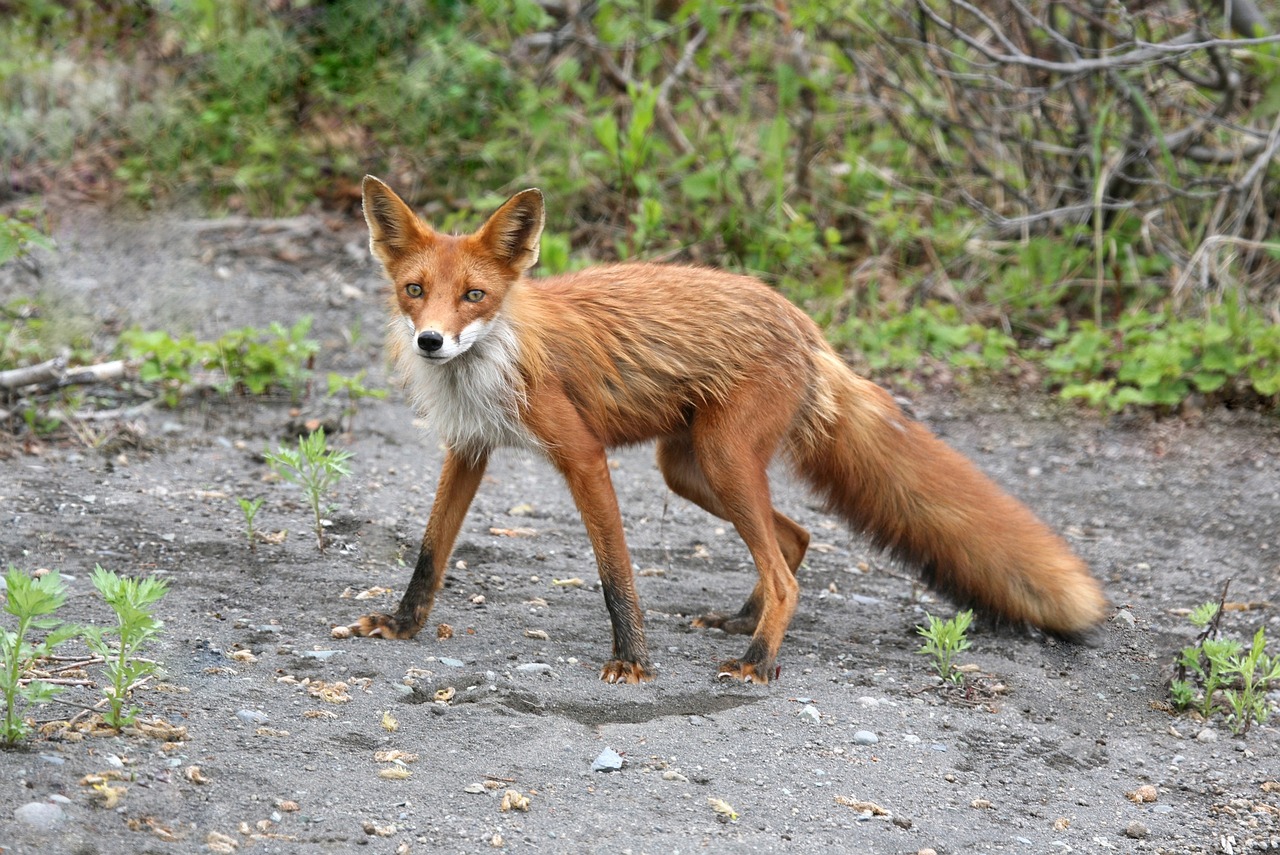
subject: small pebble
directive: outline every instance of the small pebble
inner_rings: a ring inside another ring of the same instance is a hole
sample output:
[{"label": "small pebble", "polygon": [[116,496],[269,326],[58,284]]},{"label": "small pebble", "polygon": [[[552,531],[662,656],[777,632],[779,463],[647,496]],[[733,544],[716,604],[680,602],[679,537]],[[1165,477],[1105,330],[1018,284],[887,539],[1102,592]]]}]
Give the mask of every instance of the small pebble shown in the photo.
[{"label": "small pebble", "polygon": [[472,783],[464,787],[464,792],[471,794],[485,794],[487,791],[483,784],[479,783]]},{"label": "small pebble", "polygon": [[820,722],[820,714],[817,708],[811,704],[805,704],[798,714],[800,717],[809,719],[816,723]]},{"label": "small pebble", "polygon": [[345,651],[340,650],[312,650],[310,651],[303,651],[299,654],[303,657],[324,661]]},{"label": "small pebble", "polygon": [[46,802],[30,802],[14,810],[13,815],[16,820],[41,831],[50,831],[57,827],[65,817],[65,813],[59,806]]},{"label": "small pebble", "polygon": [[259,724],[263,724],[271,720],[267,714],[257,710],[246,709],[242,709],[235,712],[236,717],[246,724],[254,725]]},{"label": "small pebble", "polygon": [[447,667],[460,668],[464,666],[464,662],[458,659],[449,657],[440,657],[438,661],[443,665]]},{"label": "small pebble", "polygon": [[552,670],[551,665],[544,663],[533,662],[535,663],[525,663],[517,666],[515,670],[520,673],[529,674],[549,674]]},{"label": "small pebble", "polygon": [[1197,741],[1208,743],[1217,741],[1217,732],[1210,728],[1203,728],[1196,736]]},{"label": "small pebble", "polygon": [[606,747],[597,757],[593,762],[590,770],[598,772],[614,772],[619,771],[623,768],[624,762],[623,758],[617,752],[610,748]]},{"label": "small pebble", "polygon": [[668,781],[687,783],[689,778],[682,774],[673,770],[668,770],[663,772],[662,779]]},{"label": "small pebble", "polygon": [[853,736],[854,743],[860,745],[872,745],[878,743],[878,737],[874,732],[865,730],[858,730]]},{"label": "small pebble", "polygon": [[1144,839],[1149,836],[1149,830],[1144,824],[1138,821],[1132,821],[1125,827],[1124,832],[1125,836],[1134,839]]}]

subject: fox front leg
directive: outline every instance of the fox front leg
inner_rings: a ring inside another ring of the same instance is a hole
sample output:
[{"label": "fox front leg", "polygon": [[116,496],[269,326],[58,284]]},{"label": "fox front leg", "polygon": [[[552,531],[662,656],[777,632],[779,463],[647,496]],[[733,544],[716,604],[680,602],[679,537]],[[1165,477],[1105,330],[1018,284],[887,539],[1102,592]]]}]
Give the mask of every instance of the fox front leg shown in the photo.
[{"label": "fox front leg", "polygon": [[397,609],[394,614],[368,613],[347,627],[351,634],[358,636],[403,639],[413,638],[424,626],[444,577],[456,538],[485,471],[487,455],[476,457],[459,454],[451,449],[446,456],[433,505],[411,581]]}]

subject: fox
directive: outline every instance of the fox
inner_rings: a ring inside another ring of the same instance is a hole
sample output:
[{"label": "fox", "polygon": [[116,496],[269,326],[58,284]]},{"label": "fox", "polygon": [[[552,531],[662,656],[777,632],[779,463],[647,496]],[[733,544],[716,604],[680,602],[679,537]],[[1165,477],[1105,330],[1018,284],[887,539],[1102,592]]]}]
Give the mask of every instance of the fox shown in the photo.
[{"label": "fox", "polygon": [[1099,584],[1062,538],[965,458],[904,412],[887,391],[852,371],[806,314],[757,278],[710,268],[641,262],[603,264],[544,278],[525,276],[537,261],[545,219],[544,197],[536,188],[516,193],[470,235],[443,234],[425,223],[386,183],[366,175],[361,187],[371,253],[390,284],[387,353],[411,400],[439,435],[446,454],[412,577],[394,613],[367,613],[340,630],[347,636],[411,639],[423,628],[442,584],[456,538],[495,448],[514,447],[539,453],[564,477],[592,545],[612,632],[612,653],[599,674],[607,682],[632,684],[654,679],[631,562],[607,457],[610,448],[654,441],[658,467],[670,491],[733,525],[754,561],[758,580],[737,612],[710,612],[693,619],[693,625],[751,637],[743,656],[719,664],[717,679],[766,684],[779,675],[778,652],[799,600],[797,573],[810,542],[810,532],[773,506],[768,467],[780,455],[834,515],[909,566],[942,595],[1007,622],[1032,625],[1065,638],[1081,636],[1103,619],[1108,604]]}]

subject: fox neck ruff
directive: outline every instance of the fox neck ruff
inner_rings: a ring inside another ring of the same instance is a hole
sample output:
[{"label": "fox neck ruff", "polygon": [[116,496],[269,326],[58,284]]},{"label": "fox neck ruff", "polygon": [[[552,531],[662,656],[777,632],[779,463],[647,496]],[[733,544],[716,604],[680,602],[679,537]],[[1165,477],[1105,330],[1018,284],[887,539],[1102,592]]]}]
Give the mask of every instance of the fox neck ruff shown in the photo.
[{"label": "fox neck ruff", "polygon": [[419,356],[411,345],[398,348],[396,363],[413,405],[449,448],[458,453],[480,455],[501,446],[538,450],[541,446],[519,418],[519,407],[524,398],[524,383],[519,367],[519,345],[516,333],[509,321],[500,314],[491,320],[473,345],[464,353],[438,366]]}]

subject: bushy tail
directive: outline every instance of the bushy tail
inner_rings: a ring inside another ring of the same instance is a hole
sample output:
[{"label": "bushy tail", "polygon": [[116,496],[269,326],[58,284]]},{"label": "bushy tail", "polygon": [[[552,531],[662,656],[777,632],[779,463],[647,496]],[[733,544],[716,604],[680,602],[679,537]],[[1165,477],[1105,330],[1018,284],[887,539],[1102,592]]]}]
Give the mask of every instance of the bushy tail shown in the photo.
[{"label": "bushy tail", "polygon": [[929,584],[960,603],[1015,622],[1029,622],[1058,635],[1075,636],[1102,620],[1108,605],[1096,580],[1065,543],[1022,504],[1004,492],[969,461],[904,414],[884,389],[852,373],[833,353],[819,355],[818,397],[804,427],[791,437],[790,454],[799,473],[826,500],[831,511],[917,569]]}]

